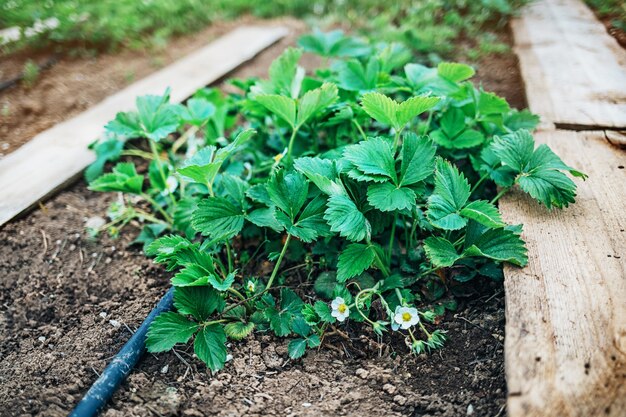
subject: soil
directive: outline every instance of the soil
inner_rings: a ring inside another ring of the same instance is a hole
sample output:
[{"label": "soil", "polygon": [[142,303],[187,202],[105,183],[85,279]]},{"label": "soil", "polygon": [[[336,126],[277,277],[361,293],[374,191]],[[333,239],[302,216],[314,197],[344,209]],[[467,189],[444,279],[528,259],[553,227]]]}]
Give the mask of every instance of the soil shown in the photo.
[{"label": "soil", "polygon": [[[139,416],[210,416],[273,415],[307,416],[328,415],[379,416],[505,416],[506,391],[503,350],[505,318],[502,286],[493,282],[480,293],[460,301],[458,311],[448,314],[441,325],[448,333],[449,340],[444,348],[428,355],[410,356],[402,339],[379,340],[348,325],[346,338],[334,336],[318,351],[309,352],[302,360],[289,361],[285,341],[260,333],[230,347],[233,359],[219,372],[212,376],[187,347],[159,355],[146,355],[103,412],[104,417]],[[137,230],[125,229],[119,239],[87,237],[84,227],[89,218],[102,215],[115,196],[90,192],[80,181],[24,218],[8,223],[0,232],[0,326],[0,416],[65,416],[168,288],[169,274],[144,257],[139,247],[129,245]],[[516,59],[512,54],[487,57],[479,64],[478,77],[484,87],[508,98],[517,108],[525,105]],[[268,50],[233,75],[238,76],[265,75],[268,64],[293,37]],[[57,112],[32,118],[33,124],[42,117],[49,126],[59,120]],[[76,72],[69,74],[88,74],[90,66]],[[59,97],[54,86],[49,94]]]}]

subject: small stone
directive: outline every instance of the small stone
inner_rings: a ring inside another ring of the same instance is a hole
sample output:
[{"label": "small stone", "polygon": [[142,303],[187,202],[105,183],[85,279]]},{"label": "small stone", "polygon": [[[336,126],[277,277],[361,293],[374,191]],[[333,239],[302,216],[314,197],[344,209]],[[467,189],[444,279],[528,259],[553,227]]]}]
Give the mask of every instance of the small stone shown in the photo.
[{"label": "small stone", "polygon": [[467,410],[466,414],[469,416],[474,414],[474,408],[472,404],[469,404],[467,408]]},{"label": "small stone", "polygon": [[356,371],[356,376],[361,377],[359,378],[366,379],[369,375],[369,371],[366,370],[362,368],[358,368]]},{"label": "small stone", "polygon": [[395,393],[396,389],[397,388],[393,385],[388,383],[383,385],[383,392],[384,390],[387,394],[392,395]]},{"label": "small stone", "polygon": [[89,218],[88,218],[85,223],[85,227],[87,228],[94,229],[98,229],[106,224],[106,220],[102,217],[98,216],[94,216]]},{"label": "small stone", "polygon": [[160,371],[162,375],[167,373],[169,369],[169,365],[166,365],[162,367]]},{"label": "small stone", "polygon": [[101,318],[106,319],[107,315],[107,313],[103,311],[104,312],[100,312],[99,315]]},{"label": "small stone", "polygon": [[198,410],[196,409],[187,409],[183,411],[183,415],[185,416],[194,417],[204,417],[205,415]]},{"label": "small stone", "polygon": [[233,355],[231,354],[227,354],[225,361],[226,362],[228,362],[232,360],[233,359]]},{"label": "small stone", "polygon": [[302,406],[306,408],[308,408],[312,406],[312,404],[308,402],[304,402],[303,404],[302,402]]},{"label": "small stone", "polygon": [[393,399],[394,402],[400,405],[405,405],[407,401],[407,398],[401,395],[396,395]]},{"label": "small stone", "polygon": [[109,322],[114,328],[118,328],[122,325],[121,324],[119,321],[115,320],[109,320]]},{"label": "small stone", "polygon": [[37,339],[41,342],[42,342],[42,343],[46,341],[46,337],[45,336],[41,336]]}]

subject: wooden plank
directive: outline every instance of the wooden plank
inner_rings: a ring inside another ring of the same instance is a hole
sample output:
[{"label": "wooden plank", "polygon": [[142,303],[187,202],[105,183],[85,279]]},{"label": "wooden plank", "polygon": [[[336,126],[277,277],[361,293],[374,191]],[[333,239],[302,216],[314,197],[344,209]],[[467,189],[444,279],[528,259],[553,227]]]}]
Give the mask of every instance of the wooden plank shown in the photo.
[{"label": "wooden plank", "polygon": [[626,52],[606,30],[604,26],[581,0],[536,0],[523,9],[521,17],[512,21],[512,27],[515,43],[530,109],[541,116],[545,121],[555,123],[557,127],[576,128],[583,127],[626,128]]},{"label": "wooden plank", "polygon": [[547,144],[569,164],[586,172],[590,176],[586,182],[578,181],[579,189],[575,204],[564,210],[548,211],[518,191],[502,199],[500,205],[503,217],[509,223],[525,225],[523,235],[529,251],[529,265],[522,269],[506,266],[505,271],[506,318],[505,361],[508,389],[508,412],[510,417],[559,417],[626,416],[626,152],[609,144],[601,131],[574,132],[557,130],[540,132],[535,136],[538,142]]},{"label": "wooden plank", "polygon": [[27,209],[73,178],[95,159],[94,154],[86,147],[103,132],[103,126],[119,112],[134,109],[136,97],[147,94],[162,94],[168,86],[172,88],[171,97],[172,102],[181,102],[199,89],[217,80],[248,60],[286,35],[289,29],[282,27],[250,27],[238,28],[201,49],[157,72],[131,85],[77,116],[39,134],[26,144],[0,161],[0,225]]}]

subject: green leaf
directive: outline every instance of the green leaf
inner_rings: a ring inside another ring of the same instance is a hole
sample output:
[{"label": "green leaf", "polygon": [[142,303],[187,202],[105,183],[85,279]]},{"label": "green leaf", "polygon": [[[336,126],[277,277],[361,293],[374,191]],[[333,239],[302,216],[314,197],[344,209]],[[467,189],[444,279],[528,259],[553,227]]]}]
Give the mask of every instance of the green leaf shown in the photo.
[{"label": "green leaf", "polygon": [[467,65],[459,63],[446,62],[442,62],[438,64],[437,71],[439,76],[453,82],[461,82],[466,80],[474,76],[475,72],[473,68]]},{"label": "green leaf", "polygon": [[428,201],[428,208],[427,215],[430,221],[434,226],[446,230],[457,230],[465,226],[467,220],[461,216],[460,211],[465,205],[470,195],[470,186],[463,174],[459,172],[457,168],[450,163],[439,158],[436,162],[435,185],[434,191]]},{"label": "green leaf", "polygon": [[318,157],[302,157],[294,160],[294,168],[303,174],[312,182],[324,193],[328,195],[342,194],[346,193],[339,179],[339,171],[336,162],[326,159],[322,159]]},{"label": "green leaf", "polygon": [[218,324],[212,324],[202,328],[202,330],[197,334],[194,345],[194,351],[198,358],[204,362],[214,372],[223,368],[226,360],[227,352],[225,344],[226,342],[226,335],[222,326]]},{"label": "green leaf", "polygon": [[88,188],[93,191],[112,192],[121,192],[133,194],[141,194],[144,180],[144,176],[137,174],[134,163],[118,163],[113,169],[111,173],[105,174],[92,181]]},{"label": "green leaf", "polygon": [[242,322],[233,322],[225,325],[224,330],[226,334],[230,339],[238,341],[243,339],[249,335],[254,330],[255,324],[251,322],[246,323]]},{"label": "green leaf", "polygon": [[399,107],[396,114],[397,125],[393,127],[397,130],[400,129],[414,118],[434,107],[441,99],[437,97],[421,96],[414,96],[399,104]]},{"label": "green leaf", "polygon": [[292,172],[286,173],[282,169],[271,177],[267,184],[267,191],[272,202],[280,209],[287,214],[293,222],[296,216],[304,204],[308,194],[308,183],[303,175],[298,172]]},{"label": "green leaf", "polygon": [[337,70],[338,74],[337,77],[339,86],[345,90],[354,91],[370,91],[375,89],[377,85],[378,77],[380,70],[380,61],[375,57],[371,57],[365,66],[361,61],[355,59],[338,63]]},{"label": "green leaf", "polygon": [[314,289],[316,293],[321,297],[329,299],[333,296],[334,289],[337,284],[336,275],[333,271],[325,271],[320,274],[315,281],[314,285]]},{"label": "green leaf", "polygon": [[293,320],[291,324],[292,330],[294,333],[302,337],[306,337],[311,333],[311,329],[310,327],[306,322],[303,317],[299,316],[296,316]]},{"label": "green leaf", "polygon": [[234,282],[235,278],[235,273],[231,272],[223,279],[214,274],[209,276],[208,283],[214,288],[219,291],[226,291],[231,287]]},{"label": "green leaf", "polygon": [[171,281],[173,286],[179,287],[196,286],[207,286],[209,277],[213,273],[208,271],[200,265],[190,264],[173,276]]},{"label": "green leaf", "polygon": [[334,195],[329,198],[324,218],[330,226],[331,231],[338,232],[341,236],[346,238],[351,241],[358,242],[371,237],[371,226],[369,222],[351,199],[344,195]]},{"label": "green leaf", "polygon": [[444,238],[440,237],[430,237],[424,240],[424,248],[427,255],[435,267],[447,267],[451,266],[462,257],[459,255],[451,242]]},{"label": "green leaf", "polygon": [[244,214],[242,210],[223,197],[209,197],[200,201],[196,210],[193,214],[192,221],[193,227],[204,236],[211,236],[212,239],[219,240],[224,240],[232,238],[242,230],[244,222]]},{"label": "green leaf", "polygon": [[[177,265],[176,257],[183,251],[188,249],[194,245],[187,239],[181,236],[175,235],[168,235],[155,240],[146,248],[146,254],[149,256],[155,256],[155,262],[158,263],[171,262],[173,266]],[[167,269],[171,271],[171,268]]]},{"label": "green leaf", "polygon": [[490,229],[483,233],[477,241],[463,252],[463,256],[482,256],[497,261],[503,261],[511,263],[518,266],[525,266],[527,263],[527,251],[523,241],[519,235],[513,231],[502,228]]},{"label": "green leaf", "polygon": [[459,213],[464,217],[474,220],[483,225],[490,228],[495,228],[504,226],[501,216],[497,208],[492,204],[484,200],[477,200],[466,205]]},{"label": "green leaf", "polygon": [[322,32],[316,29],[313,33],[301,36],[298,40],[298,46],[302,47],[305,51],[317,54],[326,57],[356,57],[370,54],[371,48],[366,44],[357,38],[344,35],[343,31],[339,30],[335,30],[327,32]]},{"label": "green leaf", "polygon": [[295,126],[297,129],[314,116],[327,108],[338,99],[338,91],[336,85],[329,83],[324,83],[321,87],[307,92],[299,100],[297,106],[297,114]]},{"label": "green leaf", "polygon": [[378,175],[387,177],[391,179],[395,182],[397,181],[392,145],[386,140],[380,137],[376,137],[345,147],[343,154],[344,158],[351,162],[358,170],[365,174]]},{"label": "green leaf", "polygon": [[273,207],[271,208],[261,208],[254,210],[247,214],[245,218],[252,223],[259,227],[268,227],[272,229],[278,233],[284,229],[281,223],[278,222],[276,217],[275,208]]},{"label": "green leaf", "polygon": [[202,184],[212,184],[221,166],[222,161],[215,161],[216,151],[215,146],[207,146],[197,152],[190,158],[183,162],[182,166],[177,169],[177,172],[181,175],[195,182]]},{"label": "green leaf", "polygon": [[399,103],[388,97],[380,93],[374,92],[370,92],[363,95],[361,105],[367,114],[379,122],[391,126],[396,130],[400,130],[410,121],[415,117],[435,106],[441,100],[437,97],[419,96],[414,96],[403,102]]},{"label": "green leaf", "polygon": [[200,322],[208,320],[213,313],[218,309],[223,301],[220,296],[213,288],[204,286],[198,287],[176,287],[174,295],[174,305],[180,314],[185,315],[190,315]]},{"label": "green leaf", "polygon": [[511,134],[500,137],[496,137],[491,148],[498,158],[506,165],[518,173],[525,170],[533,155],[534,147],[534,140],[530,132],[524,130],[520,130]]},{"label": "green leaf", "polygon": [[191,98],[186,103],[186,105],[180,113],[180,117],[187,123],[197,126],[201,126],[209,121],[207,120],[214,114],[216,109],[214,105],[206,99],[200,98]]},{"label": "green leaf", "polygon": [[375,249],[373,245],[353,243],[346,247],[339,256],[338,264],[337,279],[340,283],[346,282],[347,280],[360,274],[370,268],[375,258]]},{"label": "green leaf", "polygon": [[93,149],[96,154],[96,160],[85,170],[85,179],[89,182],[93,181],[102,174],[105,164],[110,161],[118,161],[125,144],[123,141],[115,139],[107,139],[109,140],[99,141],[93,145]]},{"label": "green leaf", "polygon": [[405,186],[414,184],[427,178],[433,174],[434,170],[435,155],[436,149],[427,137],[419,137],[412,132],[408,132],[404,137],[401,154],[402,159],[401,164],[401,177],[400,184]]},{"label": "green leaf", "polygon": [[296,103],[294,99],[288,97],[272,94],[268,94],[264,95],[258,95],[253,98],[274,114],[289,124],[293,130],[296,126]]},{"label": "green leaf", "polygon": [[166,351],[171,349],[178,343],[187,343],[188,341],[198,329],[199,325],[192,321],[177,313],[171,312],[165,312],[157,316],[150,326],[146,339],[147,350],[154,353]]},{"label": "green leaf", "polygon": [[[336,318],[332,316],[332,314],[330,306],[322,301],[316,301],[314,305],[314,310],[319,316],[322,321],[327,322],[333,324],[336,320]],[[331,294],[328,298],[332,298],[332,292]]]},{"label": "green leaf", "polygon": [[369,185],[367,194],[369,203],[378,210],[384,211],[409,210],[415,206],[417,197],[415,193],[412,189],[404,187],[398,187],[388,182],[386,183]]},{"label": "green leaf", "polygon": [[291,359],[297,359],[303,356],[305,353],[307,345],[306,339],[298,338],[299,339],[294,339],[289,342],[288,347],[288,353]]}]

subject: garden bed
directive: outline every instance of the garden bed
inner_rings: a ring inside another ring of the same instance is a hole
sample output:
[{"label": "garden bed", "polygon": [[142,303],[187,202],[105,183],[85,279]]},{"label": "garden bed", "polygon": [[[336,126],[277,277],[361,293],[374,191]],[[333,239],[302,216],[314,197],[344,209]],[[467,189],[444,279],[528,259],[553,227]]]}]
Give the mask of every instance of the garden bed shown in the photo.
[{"label": "garden bed", "polygon": [[[393,338],[389,345],[381,345],[372,332],[360,336],[348,326],[346,336],[331,336],[319,352],[310,352],[303,360],[288,361],[285,341],[256,334],[230,348],[234,359],[213,378],[203,365],[191,358],[191,350],[146,356],[103,415],[252,415],[260,413],[282,415],[352,414],[357,415],[503,415],[506,395],[503,367],[504,305],[502,288],[494,283],[462,301],[458,311],[445,317],[441,327],[449,332],[449,341],[442,350],[426,356],[408,356],[402,338]],[[127,248],[132,234],[127,230],[119,240],[90,240],[84,231],[85,219],[105,212],[112,196],[90,192],[79,182],[24,219],[12,222],[0,230],[0,271],[6,278],[1,289],[2,335],[0,367],[0,408],[2,415],[65,415],[168,287],[170,275],[144,256],[139,247]],[[507,98],[513,107],[524,107],[524,95],[514,55],[493,55],[479,65],[478,76],[485,88]],[[269,62],[281,52],[284,43],[258,57],[234,76],[264,75]]]}]

